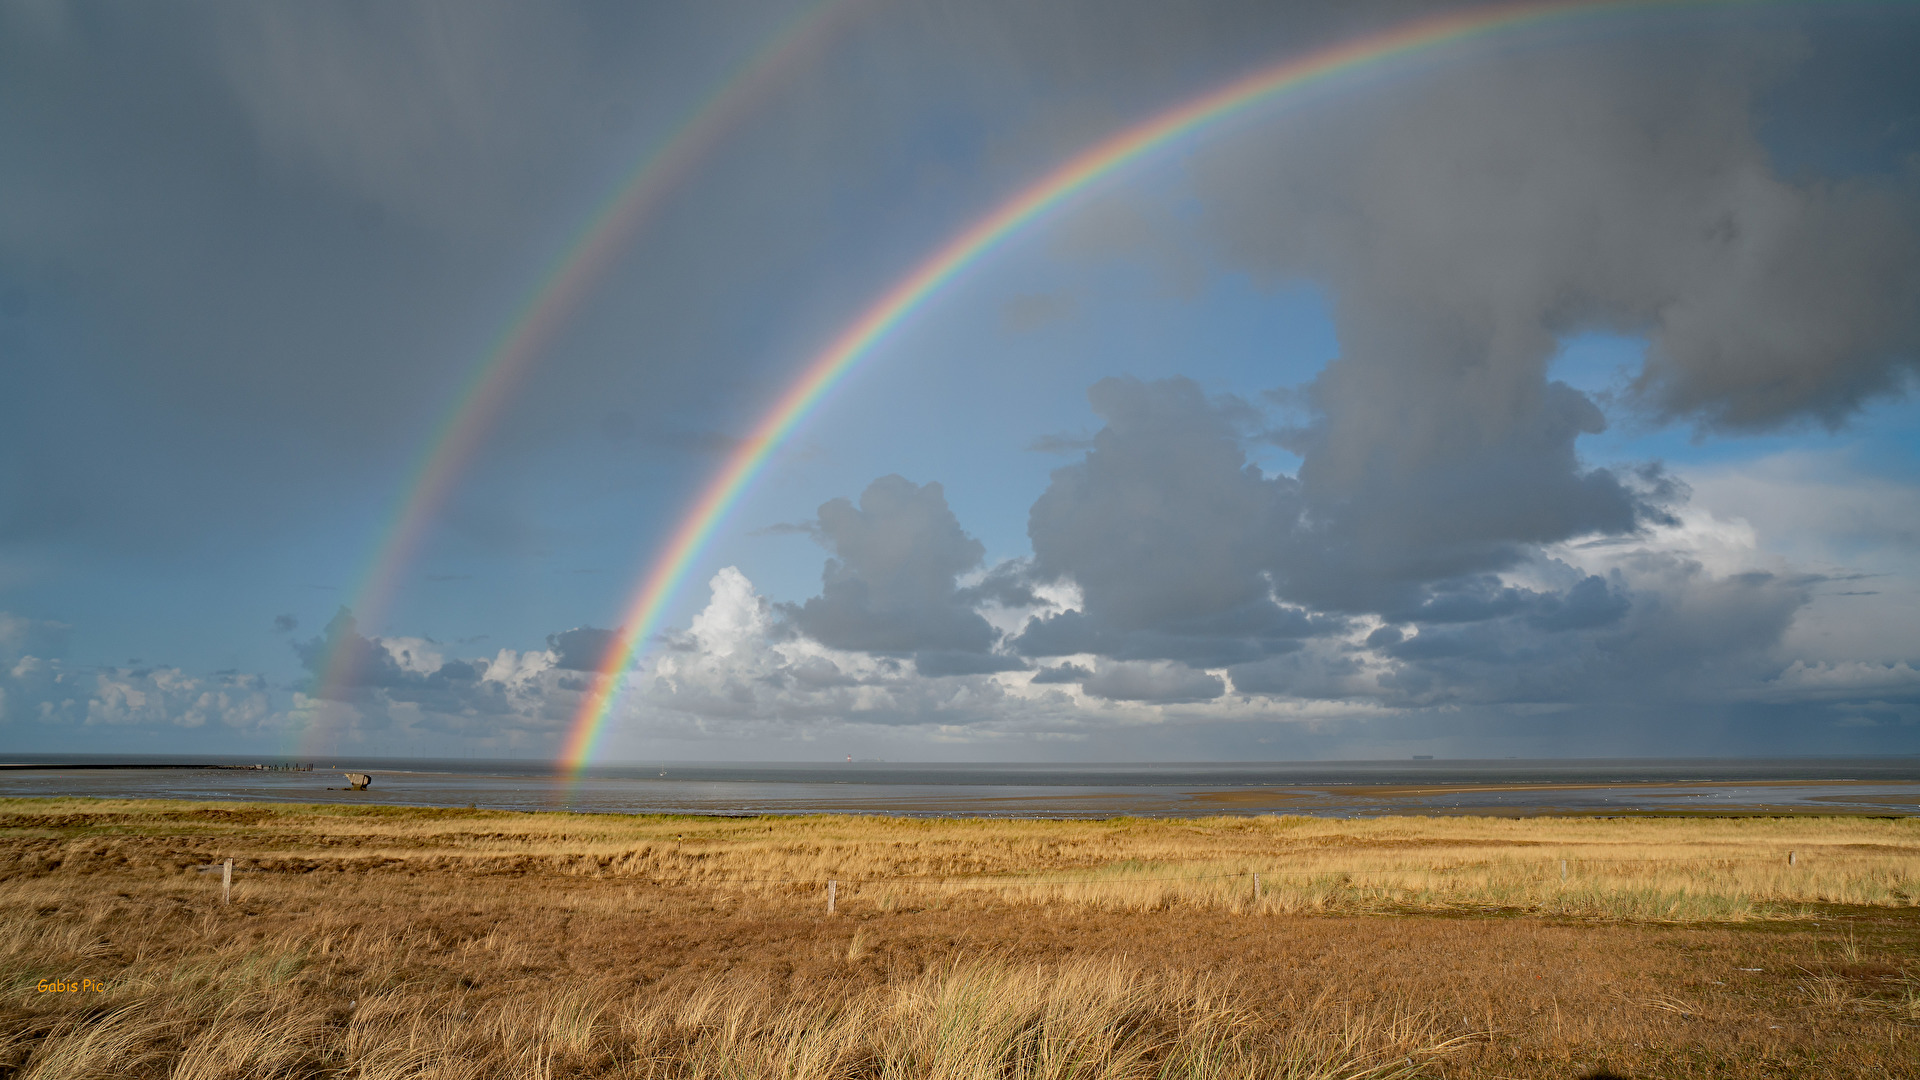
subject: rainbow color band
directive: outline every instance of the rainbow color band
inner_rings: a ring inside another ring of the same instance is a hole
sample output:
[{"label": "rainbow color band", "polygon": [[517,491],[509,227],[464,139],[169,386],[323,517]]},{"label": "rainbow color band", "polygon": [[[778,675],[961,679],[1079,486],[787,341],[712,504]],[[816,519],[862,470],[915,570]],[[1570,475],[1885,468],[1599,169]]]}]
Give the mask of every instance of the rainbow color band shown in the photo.
[{"label": "rainbow color band", "polygon": [[[797,60],[816,46],[858,0],[822,0],[791,19],[633,166],[537,281],[442,416],[408,481],[349,607],[365,626],[377,626],[397,591],[402,570],[412,561],[430,526],[507,401],[510,392],[650,216],[740,120],[753,111]],[[361,654],[343,634],[321,661],[318,700],[338,700],[356,683]],[[299,756],[310,756],[324,749],[316,744],[328,733],[326,724],[310,722],[299,731]]]}]

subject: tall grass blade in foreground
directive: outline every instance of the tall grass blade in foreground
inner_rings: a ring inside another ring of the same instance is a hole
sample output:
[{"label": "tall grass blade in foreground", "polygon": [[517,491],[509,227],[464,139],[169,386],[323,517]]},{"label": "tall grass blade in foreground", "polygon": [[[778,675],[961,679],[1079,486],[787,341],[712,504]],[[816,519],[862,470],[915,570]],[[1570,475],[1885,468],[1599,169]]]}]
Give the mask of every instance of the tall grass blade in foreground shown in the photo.
[{"label": "tall grass blade in foreground", "polygon": [[38,1042],[19,1075],[34,1080],[153,1076],[189,1080],[308,1076],[439,1078],[521,1076],[612,1076],[680,1080],[1229,1080],[1281,1077],[1297,1080],[1346,1080],[1417,1075],[1421,1063],[1450,1048],[1428,1025],[1310,1004],[1282,1016],[1262,1017],[1234,1004],[1221,988],[1195,976],[1153,976],[1115,961],[1084,961],[1056,967],[980,960],[936,970],[886,986],[847,994],[773,999],[763,987],[719,980],[673,1002],[601,985],[542,998],[514,998],[467,1013],[461,997],[400,989],[360,1003],[344,1024],[310,986],[182,994],[152,982],[119,994],[112,1009],[68,1016]]}]

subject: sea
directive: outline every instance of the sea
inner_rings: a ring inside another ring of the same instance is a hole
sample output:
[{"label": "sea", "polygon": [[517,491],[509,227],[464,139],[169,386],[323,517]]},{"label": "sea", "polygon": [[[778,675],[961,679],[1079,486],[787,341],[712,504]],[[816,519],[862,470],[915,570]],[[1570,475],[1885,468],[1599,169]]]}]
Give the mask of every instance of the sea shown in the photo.
[{"label": "sea", "polygon": [[[1275,814],[1351,817],[1396,814],[1590,815],[1787,814],[1920,815],[1920,757],[1717,759],[1551,759],[1059,764],[846,762],[794,763],[661,762],[597,765],[576,776],[556,773],[551,762],[348,758],[294,764],[243,758],[176,758],[24,754],[0,756],[0,797],[66,797],[359,804],[636,814],[745,815],[822,813],[1053,818],[1162,817]],[[368,790],[350,790],[348,771],[372,776]]]}]

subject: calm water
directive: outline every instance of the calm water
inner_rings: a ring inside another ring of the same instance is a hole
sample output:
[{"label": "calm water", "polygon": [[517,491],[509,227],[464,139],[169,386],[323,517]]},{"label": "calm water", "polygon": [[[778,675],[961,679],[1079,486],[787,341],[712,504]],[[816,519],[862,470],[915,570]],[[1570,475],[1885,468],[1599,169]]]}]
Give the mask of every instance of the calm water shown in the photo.
[{"label": "calm water", "polygon": [[[279,772],[207,767],[251,763],[237,759],[166,760],[15,755],[0,764],[0,796],[70,796],[467,806],[514,810],[568,809],[594,812],[723,814],[865,812],[913,815],[1076,816],[1295,813],[1340,816],[1392,813],[1616,813],[1682,811],[1920,814],[1920,758],[1711,760],[1701,759],[1426,761],[1134,765],[668,764],[595,767],[577,781],[554,777],[547,762],[350,759],[317,763],[313,772]],[[369,792],[347,791],[342,771],[365,771],[376,778]]]}]

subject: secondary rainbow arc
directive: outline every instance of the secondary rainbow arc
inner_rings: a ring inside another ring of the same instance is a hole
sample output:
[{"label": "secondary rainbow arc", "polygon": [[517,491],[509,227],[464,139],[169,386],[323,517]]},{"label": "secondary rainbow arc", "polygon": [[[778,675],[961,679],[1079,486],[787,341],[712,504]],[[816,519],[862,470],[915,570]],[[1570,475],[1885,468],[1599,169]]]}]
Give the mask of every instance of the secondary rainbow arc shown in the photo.
[{"label": "secondary rainbow arc", "polygon": [[[737,123],[760,102],[798,58],[812,48],[858,0],[820,0],[788,21],[636,162],[545,269],[443,413],[400,491],[400,495],[348,606],[364,625],[377,625],[394,598],[403,569],[412,561],[433,522],[522,377],[651,215]],[[343,633],[335,639],[319,665],[318,702],[342,700],[358,678],[362,654]],[[298,732],[298,755],[313,755],[328,732],[323,711]]]},{"label": "secondary rainbow arc", "polygon": [[576,775],[591,761],[620,693],[624,673],[633,666],[641,646],[653,633],[695,560],[778,446],[873,346],[940,288],[1014,232],[1109,173],[1187,135],[1286,94],[1465,40],[1535,26],[1661,10],[1756,6],[1763,0],[1561,0],[1489,6],[1422,18],[1271,65],[1166,110],[1095,145],[1011,197],[958,233],[883,293],[804,367],[800,376],[769,409],[683,515],[648,568],[563,741],[557,764]]}]

